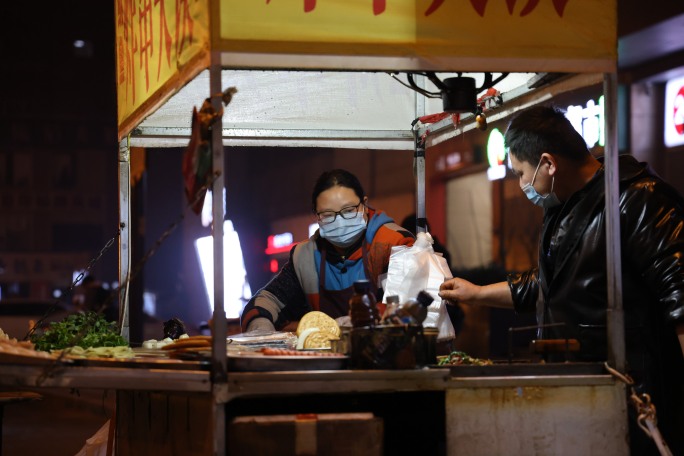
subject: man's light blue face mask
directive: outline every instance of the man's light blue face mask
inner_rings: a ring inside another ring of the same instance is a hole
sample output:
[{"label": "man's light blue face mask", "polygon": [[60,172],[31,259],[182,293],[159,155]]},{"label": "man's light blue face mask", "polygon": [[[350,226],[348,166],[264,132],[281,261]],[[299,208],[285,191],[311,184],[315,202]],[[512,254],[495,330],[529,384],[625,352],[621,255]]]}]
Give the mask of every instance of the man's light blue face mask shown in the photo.
[{"label": "man's light blue face mask", "polygon": [[553,191],[553,187],[556,179],[552,176],[552,181],[551,190],[548,194],[543,196],[539,194],[533,186],[541,164],[541,157],[536,169],[531,182],[522,187],[522,190],[531,202],[536,205],[546,209],[559,205],[561,202]]}]

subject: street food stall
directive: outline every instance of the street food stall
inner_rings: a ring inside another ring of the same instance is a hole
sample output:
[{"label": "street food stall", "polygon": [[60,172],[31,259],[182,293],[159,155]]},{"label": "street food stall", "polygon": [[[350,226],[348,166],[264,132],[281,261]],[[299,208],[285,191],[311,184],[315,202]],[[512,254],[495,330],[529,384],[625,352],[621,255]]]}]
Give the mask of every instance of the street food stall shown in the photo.
[{"label": "street food stall", "polygon": [[[311,146],[388,149],[413,152],[416,156],[418,217],[426,215],[422,158],[432,145],[476,126],[476,113],[463,111],[429,127],[417,119],[443,110],[449,100],[439,83],[469,75],[501,75],[496,103],[483,105],[489,118],[502,118],[523,107],[548,100],[556,94],[604,80],[606,103],[606,183],[618,188],[612,168],[617,156],[615,123],[616,1],[564,0],[536,2],[339,0],[269,1],[259,3],[224,0],[146,2],[144,7],[124,0],[116,0],[120,223],[119,250],[121,335],[129,336],[128,287],[135,266],[131,264],[130,147],[186,147],[193,134],[190,112],[206,98],[217,115],[210,130],[212,164],[210,190],[220,194],[224,186],[224,153],[230,166],[230,146]],[[509,364],[473,366],[438,366],[431,362],[413,369],[351,369],[348,360],[302,359],[245,364],[250,360],[230,358],[223,304],[223,226],[214,224],[214,307],[210,357],[156,357],[148,352],[124,361],[62,359],[58,362],[3,358],[2,384],[76,388],[109,388],[117,390],[116,442],[118,454],[160,453],[165,450],[193,454],[239,454],[239,443],[250,435],[255,446],[279,428],[272,417],[284,415],[285,438],[279,447],[287,454],[343,445],[350,440],[381,443],[367,446],[367,454],[390,453],[409,448],[437,454],[576,454],[580,453],[625,454],[627,450],[627,408],[625,386],[598,364]],[[620,302],[619,245],[615,241],[607,253],[614,293],[609,298],[611,365],[622,371],[625,364]],[[213,198],[213,220],[225,219],[221,198]],[[326,413],[341,432],[324,438]],[[229,86],[238,89],[228,104],[224,100]],[[607,210],[615,216],[616,201],[608,197]],[[363,432],[352,431],[359,420],[368,424]],[[438,104],[423,95],[442,92]],[[618,227],[612,225],[607,238],[615,240]],[[540,83],[542,74],[561,75]],[[272,418],[261,423],[255,416]]]}]

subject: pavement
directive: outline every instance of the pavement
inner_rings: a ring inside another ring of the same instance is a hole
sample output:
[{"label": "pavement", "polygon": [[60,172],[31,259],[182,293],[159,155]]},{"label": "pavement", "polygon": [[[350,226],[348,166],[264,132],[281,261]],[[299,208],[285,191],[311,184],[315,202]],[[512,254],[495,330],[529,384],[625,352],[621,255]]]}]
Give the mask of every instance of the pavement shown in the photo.
[{"label": "pavement", "polygon": [[[32,389],[27,391],[37,392],[43,396],[43,400],[5,405],[3,423],[2,456],[75,456],[85,444],[86,440],[91,437],[113,416],[115,403],[115,391],[109,390]],[[4,387],[2,391],[9,391]]]}]

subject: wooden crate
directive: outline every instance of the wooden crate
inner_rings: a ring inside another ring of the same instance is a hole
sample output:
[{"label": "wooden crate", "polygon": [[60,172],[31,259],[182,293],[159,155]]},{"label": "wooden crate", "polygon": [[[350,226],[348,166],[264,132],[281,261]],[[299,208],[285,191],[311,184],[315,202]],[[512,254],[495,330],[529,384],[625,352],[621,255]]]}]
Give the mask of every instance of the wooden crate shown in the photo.
[{"label": "wooden crate", "polygon": [[383,420],[370,413],[332,413],[327,414],[276,415],[270,416],[246,416],[236,417],[229,423],[227,441],[228,455],[273,456],[307,455],[330,456],[374,456],[383,454]]},{"label": "wooden crate", "polygon": [[116,454],[122,456],[150,456],[154,455],[175,456],[204,456],[213,454],[213,419],[212,396],[208,394],[173,392],[117,391],[116,423]]}]

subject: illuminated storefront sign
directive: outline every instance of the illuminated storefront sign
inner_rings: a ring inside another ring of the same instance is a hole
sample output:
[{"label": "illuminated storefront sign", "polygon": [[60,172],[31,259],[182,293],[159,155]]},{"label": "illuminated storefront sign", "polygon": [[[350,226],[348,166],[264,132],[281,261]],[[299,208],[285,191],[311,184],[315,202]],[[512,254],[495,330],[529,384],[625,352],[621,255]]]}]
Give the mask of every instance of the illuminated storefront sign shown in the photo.
[{"label": "illuminated storefront sign", "polygon": [[[242,251],[238,234],[234,229],[231,221],[225,220],[223,227],[224,235],[223,239],[224,277],[223,283],[224,293],[224,310],[228,318],[238,318],[244,304],[252,295],[250,286],[247,280],[246,269],[244,263]],[[200,264],[206,293],[212,312],[214,307],[214,267],[213,250],[214,246],[212,236],[206,236],[195,240],[196,253]]]},{"label": "illuminated storefront sign", "polygon": [[270,235],[267,240],[267,247],[265,251],[266,254],[270,255],[278,253],[287,252],[291,249],[294,244],[293,234],[289,232],[279,233],[281,234]]},{"label": "illuminated storefront sign", "polygon": [[[600,96],[597,101],[589,100],[583,105],[570,105],[565,108],[565,116],[582,136],[590,149],[597,146],[603,147],[605,143],[604,97]],[[487,145],[487,155],[489,166],[487,172],[489,180],[505,178],[505,160],[506,154],[503,134],[495,127],[490,133]],[[679,104],[681,108],[679,115],[680,128],[683,132],[682,117],[684,117],[684,77],[680,82]],[[680,133],[682,143],[684,143],[684,134]],[[672,120],[676,116],[670,116]]]},{"label": "illuminated storefront sign", "polygon": [[[268,255],[274,255],[289,252],[296,244],[293,232],[282,232],[284,233],[274,234],[267,237],[267,247],[264,252]],[[307,226],[308,233],[308,237],[311,237],[317,231],[319,227],[318,223],[312,223]],[[300,232],[299,223],[290,223],[288,226],[296,232]],[[298,236],[302,236],[301,232]]]},{"label": "illuminated storefront sign", "polygon": [[599,146],[604,147],[605,141],[604,97],[600,96],[597,102],[590,100],[584,106],[580,105],[571,105],[566,108],[566,118],[568,118],[574,127],[584,138],[588,148]]},{"label": "illuminated storefront sign", "polygon": [[505,161],[506,155],[504,144],[504,136],[496,127],[490,133],[487,145],[487,156],[489,167],[487,171],[488,180],[496,180],[504,178],[506,173]]},{"label": "illuminated storefront sign", "polygon": [[665,89],[664,135],[664,142],[667,147],[671,147],[684,145],[684,77],[671,80],[667,83]]}]

